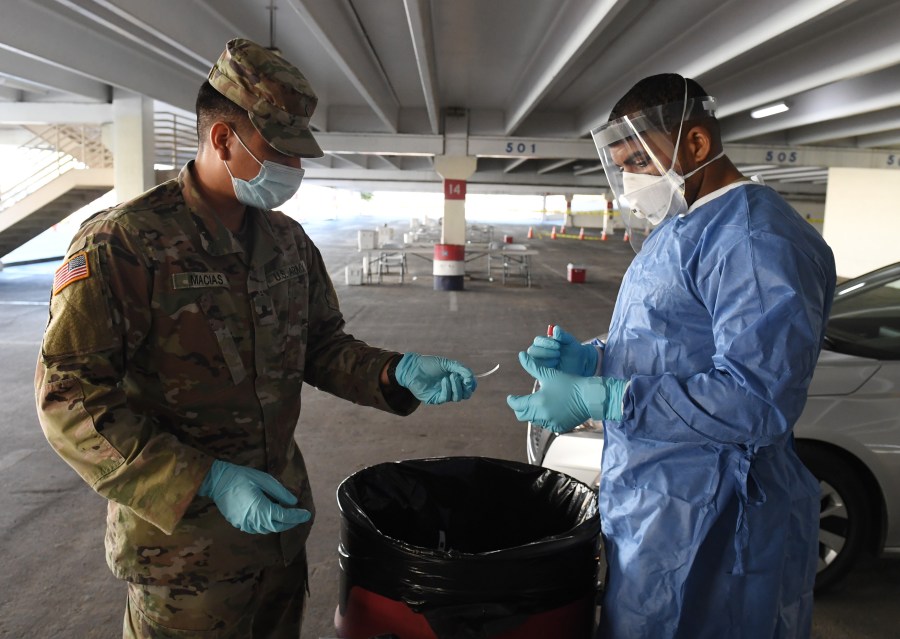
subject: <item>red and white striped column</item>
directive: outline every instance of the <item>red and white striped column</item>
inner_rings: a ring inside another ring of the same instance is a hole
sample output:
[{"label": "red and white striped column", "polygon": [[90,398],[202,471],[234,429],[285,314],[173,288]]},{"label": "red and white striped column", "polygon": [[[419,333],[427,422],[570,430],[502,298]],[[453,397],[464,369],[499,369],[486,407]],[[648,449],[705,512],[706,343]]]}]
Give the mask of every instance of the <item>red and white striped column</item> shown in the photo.
[{"label": "red and white striped column", "polygon": [[435,170],[443,177],[444,195],[444,210],[441,242],[434,246],[434,290],[445,290],[450,291],[463,290],[465,275],[465,246],[466,236],[465,203],[467,178],[475,172],[477,158],[465,156],[437,156],[435,160]]}]

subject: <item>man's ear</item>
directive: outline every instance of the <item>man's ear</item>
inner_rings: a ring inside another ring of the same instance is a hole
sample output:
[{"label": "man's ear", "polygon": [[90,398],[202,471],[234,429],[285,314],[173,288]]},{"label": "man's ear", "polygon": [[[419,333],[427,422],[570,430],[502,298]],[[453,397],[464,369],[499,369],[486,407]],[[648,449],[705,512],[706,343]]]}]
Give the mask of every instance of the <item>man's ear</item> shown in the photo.
[{"label": "man's ear", "polygon": [[210,126],[209,133],[209,142],[211,147],[218,156],[220,160],[226,161],[230,161],[230,150],[228,144],[233,133],[229,125],[221,121],[217,121]]},{"label": "man's ear", "polygon": [[688,153],[696,165],[700,165],[712,157],[712,137],[708,129],[701,125],[694,125],[687,133],[684,140],[685,148]]}]

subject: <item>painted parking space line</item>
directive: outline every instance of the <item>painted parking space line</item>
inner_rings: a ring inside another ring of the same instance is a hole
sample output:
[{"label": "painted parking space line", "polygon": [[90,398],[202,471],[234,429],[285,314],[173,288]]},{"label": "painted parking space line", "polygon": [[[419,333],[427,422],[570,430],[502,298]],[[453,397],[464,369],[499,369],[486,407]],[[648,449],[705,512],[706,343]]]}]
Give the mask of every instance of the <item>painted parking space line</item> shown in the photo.
[{"label": "painted parking space line", "polygon": [[21,306],[49,306],[49,302],[24,301],[20,301],[0,300],[0,305]]}]

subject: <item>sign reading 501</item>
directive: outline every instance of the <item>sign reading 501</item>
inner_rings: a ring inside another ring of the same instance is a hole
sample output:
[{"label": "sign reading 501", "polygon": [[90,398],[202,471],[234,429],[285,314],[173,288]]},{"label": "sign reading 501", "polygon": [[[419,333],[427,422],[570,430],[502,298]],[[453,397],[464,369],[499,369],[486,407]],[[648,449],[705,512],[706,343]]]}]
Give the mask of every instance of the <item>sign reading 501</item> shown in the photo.
[{"label": "sign reading 501", "polygon": [[532,154],[536,153],[536,143],[514,142],[507,142],[505,148],[506,153],[530,153]]}]

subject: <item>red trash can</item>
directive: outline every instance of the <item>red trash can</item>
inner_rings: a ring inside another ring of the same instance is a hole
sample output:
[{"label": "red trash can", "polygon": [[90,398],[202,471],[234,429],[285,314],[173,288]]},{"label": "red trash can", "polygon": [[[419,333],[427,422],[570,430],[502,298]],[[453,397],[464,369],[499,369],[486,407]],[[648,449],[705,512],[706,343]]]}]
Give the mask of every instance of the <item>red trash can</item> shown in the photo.
[{"label": "red trash can", "polygon": [[595,492],[588,486],[556,471],[517,462],[476,457],[450,457],[387,463],[369,467],[347,478],[339,487],[337,495],[342,518],[339,554],[341,587],[335,622],[337,636],[343,639],[363,639],[391,633],[400,639],[586,639],[592,638],[596,600],[597,559],[600,527]]},{"label": "red trash can", "polygon": [[586,267],[582,265],[576,265],[571,263],[567,265],[567,280],[571,283],[584,283],[586,280]]}]

